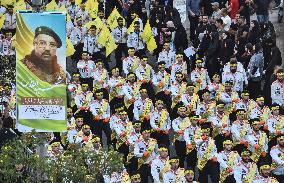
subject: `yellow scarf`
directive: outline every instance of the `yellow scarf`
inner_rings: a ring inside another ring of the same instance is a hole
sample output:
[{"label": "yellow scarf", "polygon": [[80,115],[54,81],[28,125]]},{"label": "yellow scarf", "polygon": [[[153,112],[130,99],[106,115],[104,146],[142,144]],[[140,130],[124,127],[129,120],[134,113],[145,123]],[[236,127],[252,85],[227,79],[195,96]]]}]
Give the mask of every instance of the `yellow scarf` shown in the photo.
[{"label": "yellow scarf", "polygon": [[224,113],[221,118],[221,127],[220,128],[214,127],[213,132],[213,138],[216,137],[220,132],[221,134],[221,132],[223,128],[222,126],[226,124],[227,125],[229,124],[227,123],[229,116],[228,115]]},{"label": "yellow scarf", "polygon": [[[155,139],[150,139],[150,141],[146,151],[148,151],[149,155],[150,156],[151,156],[155,149],[157,142]],[[142,156],[142,157],[138,159],[138,169],[145,163],[148,158],[149,157],[146,157]]]},{"label": "yellow scarf", "polygon": [[146,79],[151,78],[151,66],[147,64],[145,68],[144,69],[145,71],[143,75],[143,79]]},{"label": "yellow scarf", "polygon": [[151,99],[147,99],[144,109],[140,118],[141,121],[145,120],[144,119],[150,112],[152,104],[152,100]]},{"label": "yellow scarf", "polygon": [[97,89],[103,88],[102,87],[100,82],[101,80],[106,81],[107,77],[107,70],[105,69],[103,69],[100,76],[100,80],[98,82],[97,80],[95,84],[94,85],[94,90]]},{"label": "yellow scarf", "polygon": [[181,96],[186,90],[186,82],[183,82],[180,87],[178,93],[178,95],[177,96],[173,98],[172,103],[172,109],[179,101]]},{"label": "yellow scarf", "polygon": [[247,174],[245,178],[244,183],[252,183],[253,180],[255,176],[257,168],[257,165],[254,163],[251,168],[250,168],[248,173]]},{"label": "yellow scarf", "polygon": [[106,112],[108,102],[107,102],[104,100],[103,99],[101,106],[101,107],[97,113],[98,115],[102,115],[105,111]]},{"label": "yellow scarf", "polygon": [[[120,89],[121,91],[121,86],[116,86],[112,88],[110,92],[109,97],[110,98],[109,101],[110,101],[115,97],[117,96],[115,95],[118,95]],[[120,83],[124,83],[125,82],[124,78],[120,77],[118,79],[119,84]]]},{"label": "yellow scarf", "polygon": [[206,78],[205,72],[203,72],[203,69],[199,71],[202,73],[200,74],[199,79],[202,81],[200,83],[196,82],[195,85],[196,83],[195,92],[197,92],[201,89],[202,85],[202,83]]},{"label": "yellow scarf", "polygon": [[248,128],[248,124],[246,121],[243,126],[241,131],[240,132],[240,137],[241,139],[244,138],[245,135]]},{"label": "yellow scarf", "polygon": [[[278,164],[274,161],[273,160],[271,167],[273,169],[277,168],[278,166],[282,166],[280,165],[276,165]],[[284,154],[283,152],[279,158],[284,161]],[[275,147],[273,148],[278,148],[278,145]]]},{"label": "yellow scarf", "polygon": [[260,119],[265,121],[269,118],[270,112],[269,108],[267,107],[266,106],[263,110],[263,112],[261,116],[260,115]]},{"label": "yellow scarf", "polygon": [[125,136],[123,137],[121,137],[117,139],[116,148],[118,149],[121,145],[127,141],[127,138],[132,131],[133,130],[132,125],[132,123],[131,122],[127,122],[126,124],[125,131]]},{"label": "yellow scarf", "polygon": [[198,160],[198,165],[196,166],[200,169],[198,170],[203,170],[204,167],[209,159],[214,147],[214,140],[212,139],[210,139],[208,146],[201,159],[200,157]]},{"label": "yellow scarf", "polygon": [[[228,162],[227,163],[229,168],[232,168],[234,165],[235,160],[238,154],[237,152],[232,151],[229,156],[228,158]],[[226,179],[228,175],[229,177],[229,175],[226,169],[224,169],[221,171],[220,178],[220,183],[223,183]]]},{"label": "yellow scarf", "polygon": [[[140,84],[139,83],[135,83],[133,88],[132,91],[131,95],[134,99],[136,97],[139,92],[140,86]],[[124,99],[125,105],[128,109],[131,104],[127,99],[125,96]]]},{"label": "yellow scarf", "polygon": [[156,94],[158,91],[159,93],[161,89],[169,82],[170,76],[167,72],[162,79],[159,81],[164,84],[162,85],[164,86],[159,87],[161,86],[156,86],[155,88]]},{"label": "yellow scarf", "polygon": [[163,182],[163,174],[170,169],[170,164],[168,159],[166,163],[165,164],[165,165],[161,171],[160,170],[159,176],[160,182]]},{"label": "yellow scarf", "polygon": [[190,123],[190,121],[188,117],[184,118],[180,123],[179,128],[182,130],[184,130],[189,127]]},{"label": "yellow scarf", "polygon": [[178,174],[176,176],[176,181],[174,182],[179,183],[183,180],[180,180],[185,176],[184,173],[184,168],[179,168],[178,170]]},{"label": "yellow scarf", "polygon": [[192,109],[196,109],[196,107],[199,97],[195,92],[192,97],[191,104],[192,105]]},{"label": "yellow scarf", "polygon": [[139,60],[136,56],[135,58],[134,56],[133,63],[130,70],[131,72],[135,72],[136,68],[137,69],[139,65]]},{"label": "yellow scarf", "polygon": [[257,162],[261,154],[263,147],[265,144],[266,134],[263,132],[261,132],[259,140],[259,143],[258,143],[260,147],[259,149],[255,150],[255,152],[251,155],[251,159],[255,162]]},{"label": "yellow scarf", "polygon": [[166,109],[163,109],[161,113],[160,120],[159,118],[158,126],[159,128],[163,127],[165,122],[166,122],[168,113]]}]

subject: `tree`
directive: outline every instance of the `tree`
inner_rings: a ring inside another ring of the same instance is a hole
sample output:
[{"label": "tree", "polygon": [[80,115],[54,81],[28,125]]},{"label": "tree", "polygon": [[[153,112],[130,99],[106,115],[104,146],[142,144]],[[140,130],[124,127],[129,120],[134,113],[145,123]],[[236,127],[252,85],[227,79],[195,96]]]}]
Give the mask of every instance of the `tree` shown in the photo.
[{"label": "tree", "polygon": [[102,175],[110,175],[114,172],[121,172],[123,169],[123,156],[112,149],[107,150],[103,149],[98,152],[90,149],[81,148],[79,144],[69,144],[66,150],[62,150],[62,153],[55,158],[50,158],[39,154],[38,148],[40,145],[45,143],[48,138],[48,134],[32,132],[30,133],[26,133],[18,138],[8,142],[2,147],[0,157],[0,182],[52,182],[56,183],[67,182],[79,183],[84,182],[92,183],[99,182],[98,179],[102,177]]}]

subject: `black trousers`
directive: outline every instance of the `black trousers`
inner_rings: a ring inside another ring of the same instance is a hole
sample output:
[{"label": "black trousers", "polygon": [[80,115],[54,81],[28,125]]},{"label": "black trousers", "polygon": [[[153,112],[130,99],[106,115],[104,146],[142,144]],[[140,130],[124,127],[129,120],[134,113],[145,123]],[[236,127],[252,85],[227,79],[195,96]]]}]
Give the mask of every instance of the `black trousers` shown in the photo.
[{"label": "black trousers", "polygon": [[187,142],[183,141],[176,140],[175,143],[175,147],[176,153],[179,158],[179,167],[184,168],[184,164],[186,153],[186,143]]},{"label": "black trousers", "polygon": [[124,143],[125,144],[123,144],[118,148],[118,152],[122,153],[124,157],[124,162],[126,162],[128,154],[129,154],[129,146]]},{"label": "black trousers", "polygon": [[250,94],[250,98],[252,99],[256,99],[257,96],[261,94],[262,94],[261,87],[261,81],[253,81],[249,80],[248,85],[248,89]]},{"label": "black trousers", "polygon": [[127,47],[126,43],[119,43],[115,51],[116,67],[118,67],[120,70],[121,72],[122,68],[122,59],[121,61],[122,58],[123,53],[125,56],[127,53]]},{"label": "black trousers", "polygon": [[197,156],[197,151],[198,150],[194,149],[192,151],[187,154],[186,159],[187,164],[187,168],[193,169],[194,170],[197,164],[197,159],[198,161]]},{"label": "black trousers", "polygon": [[130,121],[133,121],[134,119],[134,115],[133,111],[134,107],[134,104],[131,104],[127,109],[127,113]]},{"label": "black trousers", "polygon": [[132,157],[129,161],[126,166],[127,172],[131,174],[137,171],[138,167],[138,158],[136,157]]},{"label": "black trousers", "polygon": [[208,179],[208,175],[210,176],[212,183],[219,183],[219,179],[220,173],[219,166],[218,162],[214,162],[210,160],[209,160],[203,169],[204,170],[200,170],[199,177],[199,181],[203,183],[207,183],[209,182]]},{"label": "black trousers", "polygon": [[94,123],[90,125],[92,133],[99,137],[100,137],[101,141],[102,144],[102,132],[104,131],[105,135],[106,133],[107,141],[107,145],[109,146],[111,143],[111,135],[112,131],[111,131],[109,122],[103,122],[103,120],[94,120]]},{"label": "black trousers", "polygon": [[226,138],[223,134],[219,134],[214,138],[217,150],[217,152],[221,152],[223,149],[223,142]]},{"label": "black trousers", "polygon": [[236,183],[236,181],[234,177],[234,175],[231,175],[227,176],[227,177],[224,181],[224,183]]},{"label": "black trousers", "polygon": [[197,16],[191,17],[193,16],[189,16],[190,26],[190,40],[195,40],[195,36],[199,36],[197,35],[195,35],[195,31],[197,27],[199,21],[199,17]]},{"label": "black trousers", "polygon": [[148,181],[148,180],[149,175],[153,183],[153,179],[151,173],[151,166],[147,164],[144,164],[140,166],[139,171],[141,178],[141,183],[147,183]]}]

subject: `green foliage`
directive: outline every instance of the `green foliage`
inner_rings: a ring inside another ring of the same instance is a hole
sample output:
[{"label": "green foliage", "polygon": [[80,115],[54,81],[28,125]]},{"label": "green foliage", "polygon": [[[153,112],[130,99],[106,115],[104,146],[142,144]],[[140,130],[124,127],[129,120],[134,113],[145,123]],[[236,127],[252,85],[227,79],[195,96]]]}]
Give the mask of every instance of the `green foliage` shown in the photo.
[{"label": "green foliage", "polygon": [[[121,172],[123,169],[123,159],[122,155],[112,149],[97,152],[93,150],[82,148],[77,144],[70,144],[66,150],[62,150],[62,153],[55,158],[43,157],[37,152],[39,146],[43,146],[47,139],[49,138],[47,134],[34,132],[30,133],[27,133],[18,138],[8,142],[5,146],[2,147],[0,155],[0,182],[16,182],[20,180],[23,182],[48,182],[59,183],[64,182],[85,183],[95,183],[99,175],[109,175],[114,172]],[[16,170],[16,165],[19,169],[23,165],[22,171]],[[28,150],[31,154],[27,155]]]}]

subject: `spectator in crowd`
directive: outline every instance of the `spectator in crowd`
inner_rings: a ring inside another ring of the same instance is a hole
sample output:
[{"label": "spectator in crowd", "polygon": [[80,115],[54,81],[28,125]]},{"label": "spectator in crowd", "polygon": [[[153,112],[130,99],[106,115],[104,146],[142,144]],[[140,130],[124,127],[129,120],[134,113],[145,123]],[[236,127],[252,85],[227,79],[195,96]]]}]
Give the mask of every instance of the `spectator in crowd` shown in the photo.
[{"label": "spectator in crowd", "polygon": [[264,60],[262,48],[260,43],[256,43],[258,44],[254,45],[254,53],[251,58],[248,66],[248,70],[249,86],[249,90],[251,94],[251,98],[256,98],[261,92],[261,80],[263,76],[264,62]]},{"label": "spectator in crowd", "polygon": [[256,11],[257,19],[259,23],[267,23],[269,20],[269,13],[271,0],[253,0]]},{"label": "spectator in crowd", "polygon": [[200,2],[201,4],[200,0],[187,0],[188,16],[189,16],[190,24],[190,39],[193,40],[195,39],[195,32],[196,26],[198,23],[199,16],[201,13],[201,7]]}]

